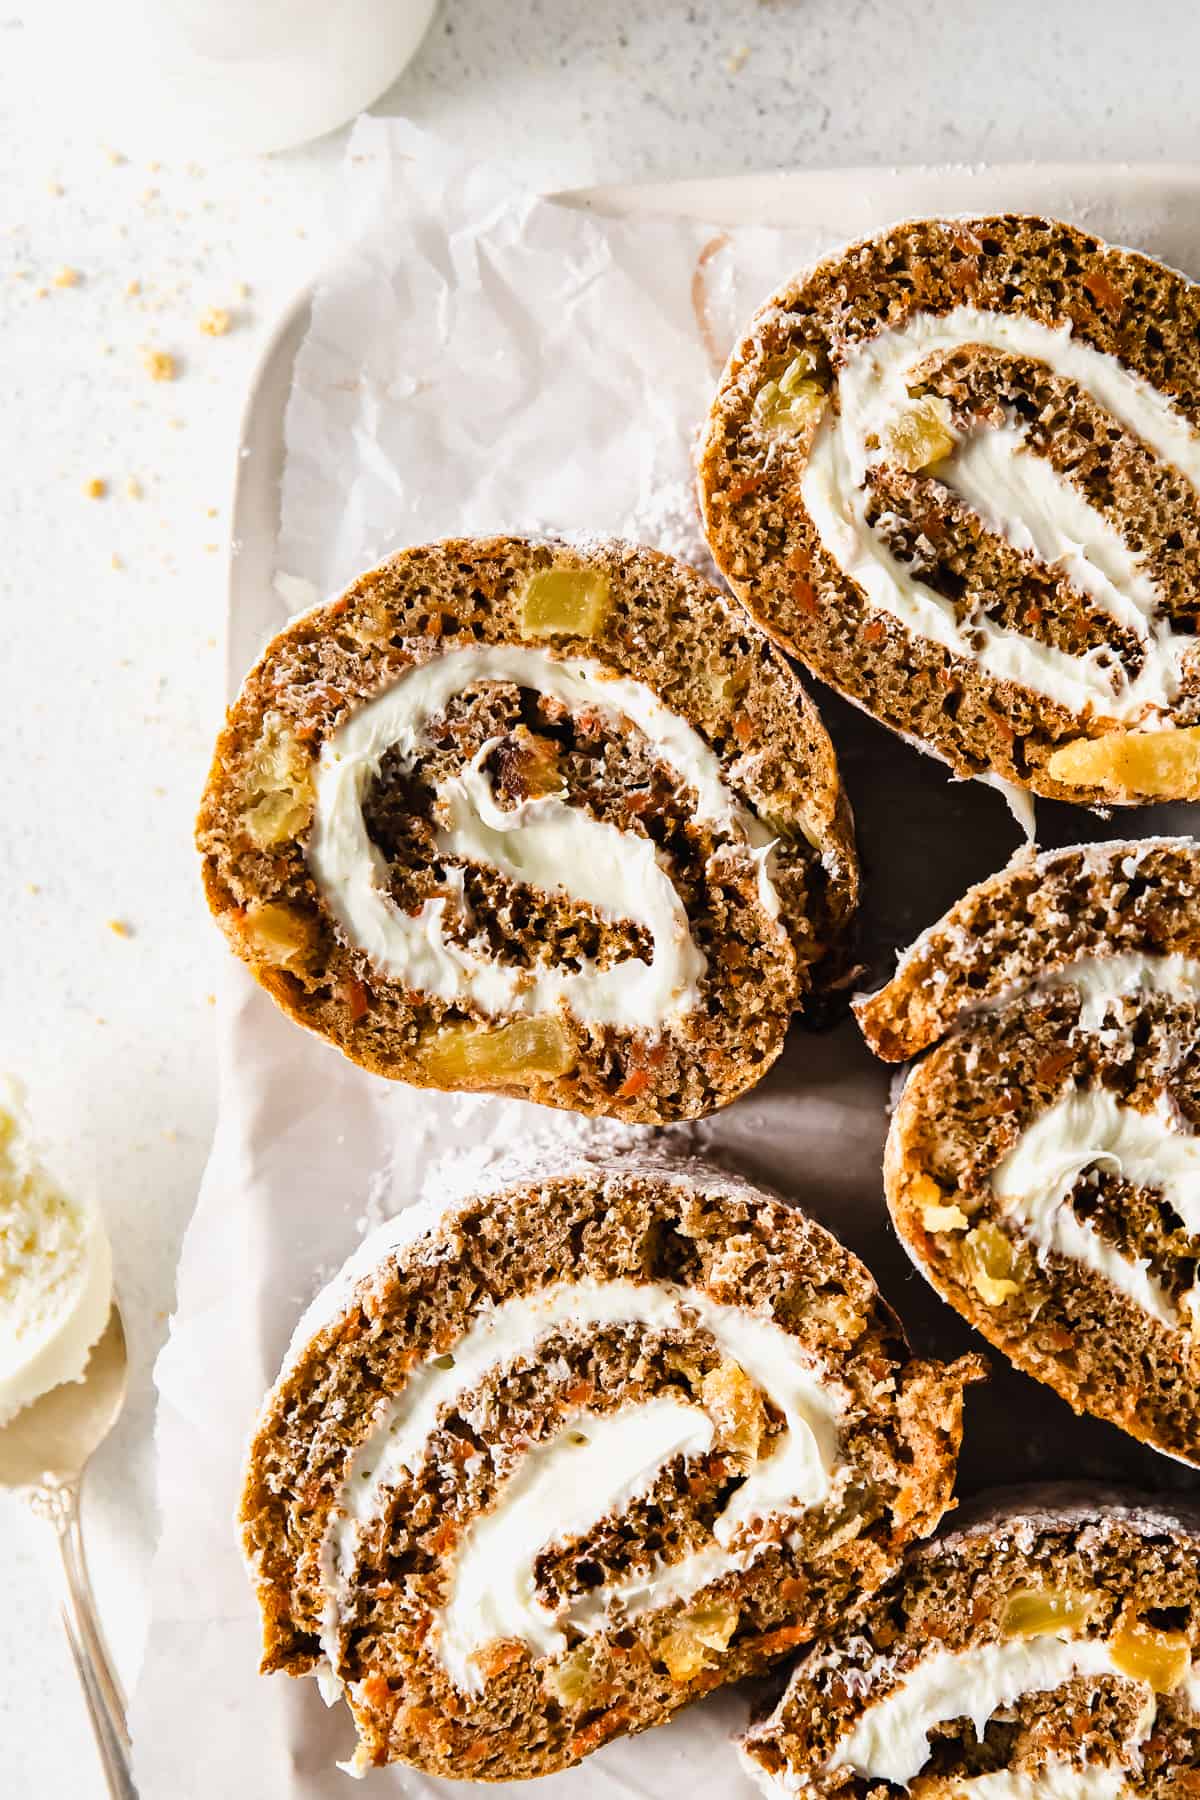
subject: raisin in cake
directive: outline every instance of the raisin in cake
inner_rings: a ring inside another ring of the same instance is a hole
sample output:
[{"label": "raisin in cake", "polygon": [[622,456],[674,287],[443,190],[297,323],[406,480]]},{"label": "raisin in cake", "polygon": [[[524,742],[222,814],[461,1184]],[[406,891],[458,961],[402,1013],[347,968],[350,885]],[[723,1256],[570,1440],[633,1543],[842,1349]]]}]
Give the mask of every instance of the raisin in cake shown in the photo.
[{"label": "raisin in cake", "polygon": [[241,1513],[244,1545],[264,1620],[264,1671],[313,1672],[350,1703],[359,1734],[355,1771],[397,1760],[440,1775],[499,1781],[567,1768],[614,1736],[642,1731],[717,1686],[764,1667],[830,1624],[894,1573],[906,1543],[932,1530],[951,1503],[965,1382],[981,1372],[974,1357],[951,1366],[912,1360],[899,1324],[859,1261],[805,1216],[731,1176],[643,1159],[573,1165],[457,1202],[438,1214],[416,1207],[370,1238],[301,1322],[252,1440]]},{"label": "raisin in cake", "polygon": [[718,564],[757,621],[814,671],[893,729],[939,755],[961,776],[986,776],[1050,797],[1092,804],[1200,797],[1200,666],[1195,639],[1200,587],[1200,290],[1180,274],[1073,227],[1037,217],[1005,216],[907,222],[834,254],[781,288],[755,316],[724,373],[700,456],[700,488],[709,541]]},{"label": "raisin in cake", "polygon": [[1075,1408],[1109,1420],[1163,1451],[1200,1462],[1200,848],[1192,839],[1102,843],[1024,857],[973,889],[904,955],[890,984],[855,1008],[872,1048],[891,1061],[917,1056],[893,1113],[885,1160],[888,1202],[897,1231],[913,1259],[943,1296],[1021,1369],[1054,1387]]},{"label": "raisin in cake", "polygon": [[703,1114],[755,1083],[778,1056],[789,1021],[840,938],[855,901],[857,876],[849,814],[827,733],[785,662],[726,599],[691,570],[658,552],[614,542],[580,548],[508,538],[454,541],[408,550],[360,579],[340,599],[301,616],[274,639],[248,677],[220,739],[197,830],[209,902],[234,948],[283,1008],[373,1071],[423,1085],[511,1092],[552,1104],[650,1122]]},{"label": "raisin in cake", "polygon": [[746,1767],[766,1795],[803,1800],[987,1800],[1167,1800],[1200,1792],[1200,1540],[1194,1518],[1180,1518],[1163,1502],[1016,1494],[966,1527],[911,1552],[901,1577],[803,1657],[781,1699],[752,1726],[741,1746]]}]

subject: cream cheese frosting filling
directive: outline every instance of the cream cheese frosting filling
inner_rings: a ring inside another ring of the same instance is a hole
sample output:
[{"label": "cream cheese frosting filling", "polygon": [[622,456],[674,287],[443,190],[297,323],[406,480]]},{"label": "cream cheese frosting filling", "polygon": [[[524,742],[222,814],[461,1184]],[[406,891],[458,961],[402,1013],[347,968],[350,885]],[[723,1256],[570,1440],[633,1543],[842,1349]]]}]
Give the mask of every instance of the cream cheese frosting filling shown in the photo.
[{"label": "cream cheese frosting filling", "polygon": [[[961,1651],[938,1651],[920,1661],[893,1690],[868,1706],[850,1733],[840,1740],[828,1766],[851,1769],[860,1776],[908,1787],[929,1759],[929,1731],[958,1718],[969,1718],[980,1740],[992,1715],[1031,1693],[1052,1691],[1076,1678],[1116,1677],[1128,1681],[1114,1663],[1111,1646],[1101,1639],[1038,1638],[988,1644]],[[1152,1691],[1148,1688],[1142,1736],[1149,1733],[1156,1711]]]},{"label": "cream cheese frosting filling", "polygon": [[[1134,1792],[1121,1769],[1105,1764],[1075,1765],[1064,1759],[1052,1759],[1036,1772],[1000,1770],[955,1781],[953,1776],[939,1780],[936,1792],[940,1800],[1123,1800]],[[786,1769],[773,1776],[755,1758],[741,1754],[743,1770],[770,1800],[785,1800],[811,1791]]]},{"label": "cream cheese frosting filling", "polygon": [[[556,1284],[482,1312],[451,1351],[416,1367],[399,1394],[383,1403],[373,1431],[350,1461],[326,1535],[321,1558],[327,1601],[323,1638],[328,1659],[336,1666],[336,1641],[342,1597],[351,1592],[359,1530],[381,1513],[389,1488],[424,1460],[428,1440],[443,1412],[462,1403],[488,1374],[523,1358],[537,1358],[542,1340],[560,1329],[704,1330],[784,1414],[784,1426],[770,1451],[754,1465],[714,1523],[712,1545],[586,1597],[571,1606],[570,1621],[586,1630],[617,1604],[634,1611],[692,1595],[730,1569],[745,1569],[762,1546],[749,1529],[757,1518],[800,1513],[823,1502],[830,1493],[838,1454],[838,1423],[845,1395],[841,1385],[816,1366],[796,1340],[771,1319],[716,1301],[700,1290],[671,1284],[589,1280]],[[578,1462],[552,1458],[536,1465],[542,1482],[547,1468],[563,1477],[558,1498],[565,1514]],[[616,1459],[610,1501],[598,1487],[592,1522],[619,1503],[625,1486]],[[505,1530],[499,1518],[508,1508],[515,1471],[499,1493],[490,1532]],[[619,1411],[611,1429],[620,1439]]]},{"label": "cream cheese frosting filling", "polygon": [[1062,569],[1118,625],[1137,633],[1142,665],[1131,677],[1111,650],[1072,654],[995,623],[984,614],[960,622],[952,601],[939,594],[893,554],[868,520],[870,467],[885,460],[887,427],[913,407],[908,384],[917,365],[934,354],[976,344],[1034,359],[1077,385],[1200,491],[1200,436],[1164,395],[1114,357],[1074,338],[1070,322],[1052,328],[1033,319],[963,305],[942,316],[920,312],[852,349],[837,378],[839,408],[827,408],[810,448],[800,493],[827,552],[875,605],[912,632],[976,663],[993,677],[1025,687],[1079,714],[1092,712],[1128,724],[1164,718],[1179,693],[1187,639],[1173,634],[1150,574],[1114,528],[1073,485],[1025,447],[1023,428],[1009,416],[1002,425],[972,429],[932,471],[1008,543]]},{"label": "cream cheese frosting filling", "polygon": [[[1105,1088],[1065,1092],[1030,1123],[991,1174],[991,1185],[1000,1210],[1044,1253],[1058,1253],[1087,1266],[1166,1325],[1181,1323],[1164,1289],[1149,1273],[1148,1259],[1127,1258],[1073,1211],[1068,1200],[1082,1175],[1090,1168],[1107,1168],[1133,1184],[1159,1192],[1194,1236],[1200,1234],[1200,1137],[1184,1129],[1176,1107],[1164,1093],[1151,1113],[1130,1107]],[[1196,1304],[1188,1295],[1188,1311]]]},{"label": "cream cheese frosting filling", "polygon": [[[413,916],[400,911],[387,892],[388,864],[367,833],[362,803],[389,749],[411,766],[428,746],[428,728],[452,698],[479,682],[516,683],[558,700],[569,708],[597,710],[615,727],[631,722],[696,798],[695,818],[729,836],[754,862],[759,903],[775,922],[781,907],[768,867],[773,836],[727,786],[719,759],[689,723],[666,707],[646,685],[582,658],[560,659],[528,646],[496,644],[454,650],[410,669],[346,719],[324,743],[315,771],[315,811],[306,855],[319,888],[347,939],[363,948],[379,971],[413,989],[450,1002],[471,1001],[489,1016],[547,1013],[564,1004],[580,1020],[634,1029],[658,1027],[695,1009],[706,966],[662,854],[650,840],[597,820],[555,795],[529,799],[508,810],[497,805],[484,765],[489,743],[460,774],[438,785],[435,806],[438,851],[593,907],[603,918],[640,924],[653,939],[652,960],[631,957],[604,969],[587,959],[574,969],[511,966],[445,936],[446,897],[427,899]],[[448,885],[462,895],[462,870],[451,867]]]},{"label": "cream cheese frosting filling", "polygon": [[1134,1792],[1121,1769],[1099,1763],[1080,1767],[1057,1758],[1049,1762],[1037,1773],[1003,1770],[965,1779],[953,1789],[953,1800],[1122,1800]]},{"label": "cream cheese frosting filling", "polygon": [[442,1661],[460,1688],[482,1688],[479,1672],[470,1659],[490,1640],[520,1638],[540,1656],[555,1653],[567,1644],[559,1616],[540,1602],[535,1587],[534,1560],[544,1548],[579,1537],[647,1491],[663,1468],[676,1458],[702,1455],[713,1447],[714,1423],[702,1409],[664,1396],[609,1414],[576,1413],[553,1439],[530,1450],[506,1485],[496,1507],[470,1526],[456,1562],[449,1599],[441,1612],[438,1646]]},{"label": "cream cheese frosting filling", "polygon": [[1071,987],[1078,990],[1081,998],[1080,1025],[1083,1030],[1099,1030],[1103,1025],[1111,1003],[1141,994],[1164,996],[1186,1005],[1200,1004],[1200,960],[1178,953],[1118,952],[1112,955],[1085,956],[1045,974],[1034,985],[1039,991]]}]

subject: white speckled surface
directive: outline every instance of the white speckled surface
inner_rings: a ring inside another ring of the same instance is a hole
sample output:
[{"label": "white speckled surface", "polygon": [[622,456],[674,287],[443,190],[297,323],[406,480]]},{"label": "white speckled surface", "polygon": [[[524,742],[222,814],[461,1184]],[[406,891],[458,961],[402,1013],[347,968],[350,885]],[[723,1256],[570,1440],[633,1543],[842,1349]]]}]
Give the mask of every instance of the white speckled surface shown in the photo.
[{"label": "white speckled surface", "polygon": [[[171,1306],[173,1264],[213,1122],[210,993],[219,950],[202,914],[189,845],[190,819],[219,705],[224,542],[236,423],[249,375],[271,319],[319,261],[340,136],[283,156],[207,170],[112,161],[97,142],[75,136],[30,68],[16,6],[0,6],[0,340],[4,640],[0,692],[7,746],[0,890],[8,936],[0,972],[0,1064],[21,1070],[63,1176],[97,1192],[110,1222],[135,1363],[130,1408],[88,1482],[88,1531],[100,1600],[125,1673],[137,1665],[152,1522],[149,1370]],[[912,0],[606,0],[445,0],[429,41],[385,103],[540,186],[809,165],[1048,157],[1146,158],[1196,155],[1193,95],[1200,17],[1164,0],[1129,9],[1095,0],[1086,25],[1041,0],[970,0],[950,13]],[[103,1790],[40,1564],[39,1533],[14,1502],[1,1496],[6,1604],[0,1634],[0,1785],[13,1795],[99,1800]],[[153,342],[180,357],[179,380],[154,384],[141,369],[140,347]],[[196,321],[210,303],[234,308],[234,330],[206,339]],[[94,475],[110,482],[109,498],[86,500],[81,488]],[[82,271],[77,287],[51,285],[64,265]]]}]

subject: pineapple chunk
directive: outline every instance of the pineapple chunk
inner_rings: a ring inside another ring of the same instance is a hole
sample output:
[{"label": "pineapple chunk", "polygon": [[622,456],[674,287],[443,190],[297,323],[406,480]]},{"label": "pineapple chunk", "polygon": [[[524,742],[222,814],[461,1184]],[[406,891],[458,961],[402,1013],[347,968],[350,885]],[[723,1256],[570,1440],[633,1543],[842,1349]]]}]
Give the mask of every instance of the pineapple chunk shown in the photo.
[{"label": "pineapple chunk", "polygon": [[968,1217],[956,1203],[947,1205],[935,1204],[922,1206],[922,1223],[925,1230],[934,1234],[955,1232],[966,1230],[969,1224]]},{"label": "pineapple chunk", "polygon": [[659,1653],[672,1679],[680,1683],[691,1680],[710,1664],[709,1652],[724,1652],[738,1623],[738,1610],[726,1603],[715,1602],[679,1619],[677,1629],[667,1635],[659,1646]]},{"label": "pineapple chunk", "polygon": [[965,1214],[955,1203],[945,1204],[942,1191],[937,1182],[925,1174],[918,1174],[907,1183],[907,1200],[920,1208],[924,1230],[935,1233],[965,1230],[970,1222]]},{"label": "pineapple chunk", "polygon": [[943,459],[953,450],[956,442],[949,403],[937,396],[927,396],[913,401],[911,407],[890,423],[883,434],[884,447],[890,459],[906,471],[916,473]]},{"label": "pineapple chunk", "polygon": [[1173,730],[1142,732],[1115,732],[1099,738],[1073,740],[1054,751],[1046,766],[1050,777],[1069,786],[1096,787],[1114,795],[1183,800],[1200,800],[1200,726]]},{"label": "pineapple chunk", "polygon": [[1188,1638],[1184,1633],[1157,1631],[1143,1625],[1136,1625],[1118,1632],[1112,1641],[1111,1652],[1114,1664],[1120,1671],[1131,1679],[1147,1683],[1156,1693],[1167,1694],[1177,1688],[1190,1667],[1191,1650]]},{"label": "pineapple chunk", "polygon": [[263,729],[257,743],[246,776],[247,802],[243,815],[247,832],[263,850],[297,836],[309,823],[314,802],[310,760],[277,712],[264,716]]},{"label": "pineapple chunk", "polygon": [[1021,1589],[1015,1591],[1008,1597],[1000,1625],[1001,1635],[1005,1638],[1026,1638],[1078,1631],[1087,1625],[1095,1608],[1096,1599],[1093,1595],[1060,1590]]},{"label": "pineapple chunk", "polygon": [[269,964],[286,968],[294,968],[305,964],[315,944],[316,928],[313,920],[281,902],[254,902],[240,920],[242,934],[257,957]]},{"label": "pineapple chunk", "polygon": [[465,1023],[446,1026],[421,1044],[418,1054],[422,1072],[431,1082],[451,1087],[483,1087],[498,1082],[514,1082],[561,1075],[572,1069],[576,1058],[569,1034],[556,1018],[544,1015],[492,1027]]},{"label": "pineapple chunk", "polygon": [[563,634],[591,638],[599,635],[607,619],[611,605],[609,576],[603,571],[589,568],[552,568],[534,571],[526,584],[521,599],[521,623],[524,634],[533,637]]},{"label": "pineapple chunk", "polygon": [[591,1648],[584,1642],[542,1673],[543,1686],[565,1707],[577,1706],[583,1702],[591,1682]]},{"label": "pineapple chunk", "polygon": [[718,1424],[724,1445],[749,1463],[755,1461],[766,1424],[766,1418],[761,1393],[739,1364],[731,1360],[724,1360],[705,1377],[702,1387],[702,1403]]},{"label": "pineapple chunk", "polygon": [[1020,1284],[1012,1278],[1017,1268],[1017,1252],[1012,1242],[996,1224],[986,1223],[969,1232],[963,1241],[963,1255],[973,1286],[988,1306],[997,1306],[1020,1293]]},{"label": "pineapple chunk", "polygon": [[754,412],[757,422],[770,429],[799,433],[815,424],[824,409],[827,397],[826,388],[818,376],[818,362],[812,351],[801,350],[779,376],[764,383],[755,397]]}]

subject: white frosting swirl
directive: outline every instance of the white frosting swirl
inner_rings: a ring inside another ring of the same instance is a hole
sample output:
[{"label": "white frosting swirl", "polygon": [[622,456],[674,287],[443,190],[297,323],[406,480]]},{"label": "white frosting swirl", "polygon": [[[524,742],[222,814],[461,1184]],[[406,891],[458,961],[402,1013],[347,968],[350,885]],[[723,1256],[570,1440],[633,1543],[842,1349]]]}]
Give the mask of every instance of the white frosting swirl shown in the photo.
[{"label": "white frosting swirl", "polygon": [[[533,1556],[562,1537],[580,1534],[643,1491],[672,1457],[700,1453],[711,1441],[711,1423],[701,1408],[677,1403],[635,1405],[598,1418],[568,1420],[552,1439],[528,1451],[502,1479],[493,1508],[469,1528],[457,1554],[448,1598],[435,1623],[434,1640],[454,1681],[469,1692],[483,1685],[472,1653],[499,1634],[522,1637],[540,1654],[559,1648],[567,1621],[586,1632],[600,1627],[613,1606],[632,1614],[692,1596],[727,1572],[747,1568],[772,1537],[764,1522],[793,1520],[828,1497],[838,1459],[838,1421],[845,1398],[842,1386],[815,1363],[798,1341],[768,1316],[715,1301],[703,1291],[669,1283],[590,1279],[559,1283],[480,1312],[453,1350],[414,1369],[400,1393],[383,1405],[375,1426],[347,1469],[320,1558],[327,1598],[324,1640],[328,1660],[336,1667],[339,1616],[353,1582],[360,1531],[377,1518],[397,1480],[420,1467],[439,1417],[457,1405],[491,1373],[521,1359],[537,1360],[546,1337],[560,1329],[703,1330],[783,1413],[784,1429],[747,1474],[713,1524],[711,1542],[673,1563],[656,1565],[590,1591],[553,1614],[540,1604],[533,1585]],[[572,1431],[592,1439],[592,1451],[572,1441]]]},{"label": "white frosting swirl", "polygon": [[[650,839],[600,821],[554,795],[529,799],[508,810],[498,806],[483,765],[493,744],[436,789],[437,849],[445,857],[494,868],[509,878],[590,906],[604,919],[639,924],[653,939],[652,958],[628,957],[603,969],[584,957],[574,969],[541,962],[530,968],[498,961],[484,948],[445,935],[446,897],[427,899],[413,915],[402,913],[387,893],[388,863],[366,833],[362,802],[389,749],[411,766],[429,746],[429,727],[452,698],[479,683],[504,682],[535,689],[571,708],[597,711],[615,729],[632,722],[695,798],[695,820],[715,827],[756,864],[757,899],[770,920],[777,921],[780,908],[768,867],[772,835],[726,785],[719,759],[688,722],[669,710],[646,685],[581,658],[562,660],[528,646],[493,644],[454,650],[410,669],[349,716],[325,742],[316,768],[314,820],[306,854],[318,886],[347,938],[364,949],[379,972],[413,990],[451,1002],[470,1002],[489,1016],[552,1013],[563,1004],[582,1021],[649,1030],[690,1013],[698,1004],[706,964],[670,875],[668,860]],[[446,883],[462,897],[462,868],[450,866]]]},{"label": "white frosting swirl", "polygon": [[980,614],[960,622],[954,605],[893,554],[868,520],[870,468],[886,459],[888,426],[913,408],[908,386],[915,366],[933,354],[974,344],[1033,359],[1076,384],[1200,492],[1200,435],[1162,393],[1115,358],[1074,337],[1070,321],[1053,328],[1028,317],[962,305],[942,316],[921,312],[853,348],[838,375],[838,407],[827,408],[810,450],[800,492],[827,552],[875,605],[911,631],[977,664],[993,677],[1024,687],[1081,714],[1095,713],[1128,724],[1167,719],[1178,695],[1189,638],[1173,634],[1156,585],[1143,561],[1081,491],[1026,447],[1027,428],[1017,417],[972,429],[930,472],[979,514],[987,526],[1019,550],[1062,568],[1074,585],[1139,642],[1141,666],[1132,674],[1104,647],[1073,655]]}]

